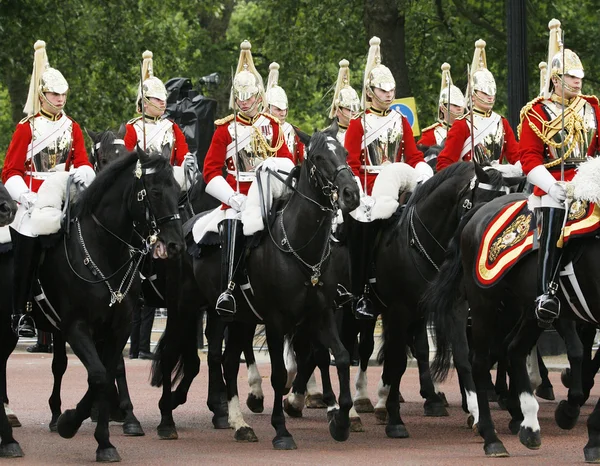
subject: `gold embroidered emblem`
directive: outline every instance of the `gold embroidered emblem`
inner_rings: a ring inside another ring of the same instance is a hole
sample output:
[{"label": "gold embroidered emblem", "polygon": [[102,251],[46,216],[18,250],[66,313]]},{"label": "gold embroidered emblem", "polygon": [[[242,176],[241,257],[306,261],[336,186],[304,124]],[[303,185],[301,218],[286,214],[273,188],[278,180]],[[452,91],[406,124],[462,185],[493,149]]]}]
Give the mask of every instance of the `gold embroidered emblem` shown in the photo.
[{"label": "gold embroidered emblem", "polygon": [[494,242],[491,247],[488,256],[488,260],[491,264],[499,257],[501,253],[519,243],[527,236],[532,216],[532,212],[526,215],[524,214],[519,215],[503,232]]},{"label": "gold embroidered emblem", "polygon": [[582,219],[587,214],[588,206],[587,201],[581,200],[575,200],[571,205],[569,210],[568,221],[574,221]]}]

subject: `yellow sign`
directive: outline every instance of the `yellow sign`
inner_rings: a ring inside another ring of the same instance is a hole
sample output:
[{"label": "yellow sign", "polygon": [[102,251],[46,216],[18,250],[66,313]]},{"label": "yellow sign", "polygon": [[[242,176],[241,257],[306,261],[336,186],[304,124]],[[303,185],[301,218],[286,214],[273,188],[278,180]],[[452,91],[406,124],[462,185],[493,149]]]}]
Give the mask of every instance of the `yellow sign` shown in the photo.
[{"label": "yellow sign", "polygon": [[413,136],[417,137],[421,134],[418,119],[416,107],[416,103],[414,97],[407,97],[405,98],[395,99],[391,106],[391,107],[402,113],[407,119],[411,126],[413,132]]}]

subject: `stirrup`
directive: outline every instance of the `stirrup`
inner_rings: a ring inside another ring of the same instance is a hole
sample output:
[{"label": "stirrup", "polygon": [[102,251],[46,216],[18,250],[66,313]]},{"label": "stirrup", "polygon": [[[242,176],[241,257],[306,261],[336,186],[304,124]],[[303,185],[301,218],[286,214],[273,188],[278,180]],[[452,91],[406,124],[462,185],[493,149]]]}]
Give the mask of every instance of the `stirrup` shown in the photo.
[{"label": "stirrup", "polygon": [[342,307],[354,299],[353,294],[348,291],[342,284],[337,284],[337,295],[335,299],[335,304],[338,309]]},{"label": "stirrup", "polygon": [[237,308],[236,301],[234,296],[230,288],[228,288],[218,297],[215,308],[218,315],[222,317],[224,320],[229,321],[233,320],[233,316],[236,314]]},{"label": "stirrup", "polygon": [[15,334],[19,337],[30,338],[35,338],[37,335],[35,324],[33,319],[29,314],[24,314],[18,315],[13,315],[13,330]]},{"label": "stirrup", "polygon": [[354,315],[357,320],[371,320],[376,319],[377,316],[374,311],[372,302],[368,295],[364,294],[358,300],[354,308]]},{"label": "stirrup", "polygon": [[544,293],[536,299],[536,304],[535,315],[538,321],[539,328],[549,329],[555,320],[560,316],[560,300],[553,294]]}]

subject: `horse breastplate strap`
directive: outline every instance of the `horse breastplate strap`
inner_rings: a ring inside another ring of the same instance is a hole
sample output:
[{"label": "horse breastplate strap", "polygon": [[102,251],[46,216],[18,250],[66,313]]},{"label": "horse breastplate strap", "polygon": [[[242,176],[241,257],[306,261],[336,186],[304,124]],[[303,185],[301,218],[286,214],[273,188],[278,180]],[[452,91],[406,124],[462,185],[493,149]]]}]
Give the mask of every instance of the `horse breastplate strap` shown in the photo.
[{"label": "horse breastplate strap", "polygon": [[[473,115],[473,142],[474,152],[470,158],[478,163],[484,163],[499,160],[502,154],[504,139],[504,129],[501,116],[494,112],[488,117],[476,114]],[[465,141],[460,157],[469,160],[469,157],[465,157],[471,150],[471,138],[470,137]],[[470,130],[470,123],[468,123],[469,128]]]},{"label": "horse breastplate strap", "polygon": [[381,165],[391,162],[395,162],[396,158],[401,146],[403,136],[402,115],[395,111],[391,111],[387,116],[380,116],[369,113],[365,116],[366,129],[365,127],[365,140],[367,147],[367,159],[362,168],[370,172],[377,172],[381,170]]},{"label": "horse breastplate strap", "polygon": [[563,112],[561,104],[548,100],[544,102],[544,108],[551,121],[548,126],[557,130],[549,134],[552,144],[547,144],[548,150],[544,162],[547,168],[559,165],[562,158],[567,165],[577,165],[585,161],[589,147],[596,135],[597,129],[597,123],[593,107],[583,99],[578,99],[565,109],[564,127],[563,123]]},{"label": "horse breastplate strap", "polygon": [[[67,159],[72,146],[72,121],[65,116],[55,121],[51,121],[44,117],[38,116],[32,124],[33,134],[32,140],[33,146],[33,172],[47,172],[55,168],[57,164],[65,163]],[[28,150],[27,157],[31,157],[31,144]]]},{"label": "horse breastplate strap", "polygon": [[[161,154],[163,149],[167,145],[174,146],[174,138],[173,123],[167,119],[161,119],[157,121],[152,121],[146,120],[145,125],[146,136],[145,141],[145,151],[149,153],[157,153]],[[143,147],[144,141],[144,128],[141,119],[134,123],[134,126],[140,147]]]},{"label": "horse breastplate strap", "polygon": [[273,140],[273,127],[269,119],[261,115],[254,121],[252,125],[245,125],[241,123],[232,121],[229,125],[228,130],[231,137],[232,141],[227,147],[226,158],[228,172],[236,177],[236,163],[238,166],[240,177],[240,181],[253,181],[255,178],[255,169],[260,163],[272,154],[267,148],[271,148]]},{"label": "horse breastplate strap", "polygon": [[438,145],[442,145],[444,142],[447,136],[447,131],[448,131],[446,127],[441,125],[434,128],[434,134],[437,146]]}]

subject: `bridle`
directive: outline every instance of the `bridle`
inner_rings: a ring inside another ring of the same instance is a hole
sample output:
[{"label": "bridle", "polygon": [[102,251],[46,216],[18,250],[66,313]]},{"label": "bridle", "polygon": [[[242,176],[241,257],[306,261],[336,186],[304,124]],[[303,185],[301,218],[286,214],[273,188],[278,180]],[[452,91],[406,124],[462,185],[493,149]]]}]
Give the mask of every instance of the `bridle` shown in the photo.
[{"label": "bridle", "polygon": [[[123,239],[107,227],[92,213],[91,217],[94,222],[111,236],[127,247],[130,258],[107,277],[96,264],[90,254],[85,242],[79,217],[75,217],[71,222],[75,225],[78,240],[84,255],[83,263],[98,280],[89,280],[78,273],[74,268],[68,254],[67,234],[63,236],[65,256],[71,271],[81,280],[89,284],[105,283],[110,293],[110,306],[121,302],[129,291],[137,275],[137,272],[142,261],[152,249],[158,240],[160,230],[159,226],[169,222],[179,220],[180,216],[178,212],[156,219],[152,206],[148,198],[144,177],[157,172],[155,168],[144,168],[138,159],[134,172],[135,184],[128,205],[130,213],[134,211],[132,202],[141,203],[143,210],[143,221],[133,220],[133,231],[141,242],[141,247],[136,247]],[[119,288],[115,291],[109,281],[127,267],[127,269],[120,283]],[[143,228],[140,233],[139,227]]]},{"label": "bridle", "polygon": [[[99,163],[102,156],[103,151],[100,150],[103,149],[102,140],[92,145],[91,150],[91,155],[94,161],[94,169],[97,173],[100,168]],[[123,146],[125,149],[125,143],[123,139],[119,138],[115,138],[110,144],[112,146]],[[117,154],[119,154],[119,149],[117,148],[115,152]]]}]

